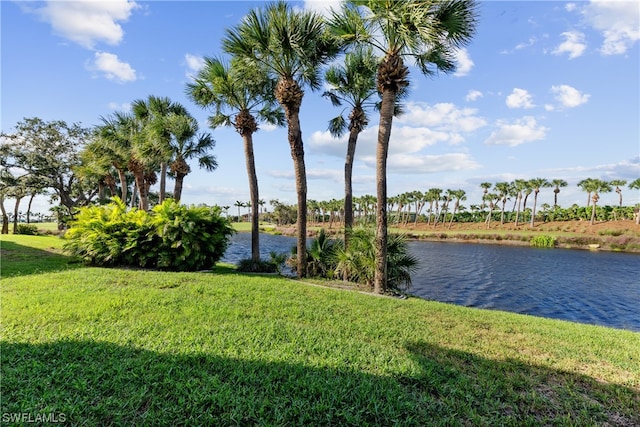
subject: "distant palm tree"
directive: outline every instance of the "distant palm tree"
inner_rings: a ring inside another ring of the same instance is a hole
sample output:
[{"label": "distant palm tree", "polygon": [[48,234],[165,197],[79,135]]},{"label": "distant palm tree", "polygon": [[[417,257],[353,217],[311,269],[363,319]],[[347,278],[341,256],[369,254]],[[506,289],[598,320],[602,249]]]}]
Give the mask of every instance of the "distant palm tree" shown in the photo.
[{"label": "distant palm tree", "polygon": [[506,203],[510,194],[511,188],[511,184],[507,182],[499,182],[494,185],[494,190],[498,191],[498,195],[502,203],[501,214],[501,224],[504,224],[504,214]]},{"label": "distant palm tree", "polygon": [[[209,107],[214,109],[214,115],[209,118],[209,124],[214,129],[220,126],[233,126],[242,138],[244,146],[245,159],[250,191],[251,205],[257,206],[259,201],[259,192],[253,145],[253,135],[258,129],[258,120],[281,126],[284,122],[282,110],[275,105],[273,95],[274,81],[251,78],[251,70],[245,67],[238,61],[232,61],[230,65],[226,65],[219,59],[205,58],[205,64],[192,83],[187,83],[187,94],[195,103],[203,107]],[[259,239],[259,210],[255,209],[251,218],[252,225],[251,234],[252,259],[255,263],[260,260]]]},{"label": "distant palm tree", "polygon": [[335,39],[326,30],[323,18],[319,15],[308,11],[295,9],[289,4],[283,1],[278,1],[263,8],[251,10],[236,27],[227,30],[223,43],[224,50],[238,59],[266,72],[265,80],[273,79],[278,80],[273,94],[284,110],[288,129],[287,133],[294,165],[297,197],[297,274],[301,277],[306,277],[306,251],[307,183],[302,135],[299,114],[304,94],[303,87],[308,85],[313,91],[321,88],[320,67],[328,63],[338,52],[338,46]]},{"label": "distant palm tree", "polygon": [[530,186],[533,190],[534,194],[534,203],[532,211],[531,219],[530,223],[531,227],[534,227],[534,223],[535,219],[536,209],[538,194],[540,192],[540,188],[545,187],[551,187],[552,184],[545,178],[534,178],[528,181]]},{"label": "distant palm tree", "polygon": [[[640,190],[640,178],[638,178],[629,183],[628,187],[631,189]],[[636,214],[636,224],[640,224],[640,208]]]},{"label": "distant palm tree", "polygon": [[592,199],[591,195],[597,185],[596,179],[591,178],[587,178],[578,182],[577,185],[579,187],[584,191],[587,192],[587,202],[586,206],[588,207],[591,203]]},{"label": "distant palm tree", "polygon": [[612,190],[610,185],[608,182],[598,179],[593,179],[585,186],[584,190],[589,192],[590,194],[593,193],[592,198],[592,211],[590,224],[593,225],[595,221],[597,204],[599,200],[599,194],[602,193],[609,192]]},{"label": "distant palm tree", "polygon": [[558,202],[558,194],[560,191],[560,187],[564,187],[568,186],[568,184],[565,180],[561,179],[552,179],[551,184],[554,188],[554,207],[558,206],[557,200]]},{"label": "distant palm tree", "polygon": [[616,187],[615,191],[619,196],[619,207],[622,207],[623,202],[622,193],[621,187],[625,186],[628,182],[625,180],[616,179],[609,182],[609,184]]},{"label": "distant palm tree", "polygon": [[523,197],[523,192],[526,188],[527,184],[525,180],[520,179],[516,179],[513,183],[512,188],[516,194],[517,212],[516,210],[515,225],[517,228],[519,220],[519,216],[521,209],[521,204]]},{"label": "distant palm tree", "polygon": [[452,191],[451,190],[451,195],[455,198],[454,208],[452,212],[452,216],[449,224],[448,229],[451,229],[454,218],[456,213],[460,207],[460,201],[462,201],[466,200],[466,194],[464,190],[460,189]]}]

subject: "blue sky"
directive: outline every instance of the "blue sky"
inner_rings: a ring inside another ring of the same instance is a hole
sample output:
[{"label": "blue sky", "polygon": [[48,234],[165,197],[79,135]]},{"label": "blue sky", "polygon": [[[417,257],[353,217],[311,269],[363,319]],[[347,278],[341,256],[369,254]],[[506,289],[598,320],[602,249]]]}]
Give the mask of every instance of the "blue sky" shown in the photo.
[{"label": "blue sky", "polygon": [[[433,188],[466,190],[467,206],[481,202],[480,183],[536,178],[564,178],[570,185],[560,191],[559,204],[586,204],[586,195],[576,185],[579,180],[589,178],[634,180],[640,176],[640,3],[619,1],[562,2],[558,1],[480,2],[477,34],[470,45],[458,53],[458,72],[429,79],[412,68],[410,90],[405,115],[394,120],[388,165],[388,195]],[[238,200],[250,200],[241,138],[231,129],[207,129],[207,111],[198,108],[185,95],[185,85],[206,56],[220,56],[224,29],[237,24],[249,9],[265,3],[236,1],[141,1],[25,2],[1,1],[1,129],[8,133],[24,116],[79,123],[89,128],[100,123],[100,117],[128,109],[132,100],[163,95],[183,104],[200,121],[202,131],[210,130],[217,143],[215,151],[220,167],[214,172],[193,171],[185,180],[182,202],[232,205]],[[332,139],[326,130],[328,120],[340,111],[317,93],[306,91],[301,114],[308,180],[308,199],[322,200],[343,197],[343,173],[346,139]],[[296,203],[293,167],[285,130],[264,127],[253,137],[261,199]],[[377,116],[373,113],[370,127],[360,135],[354,168],[354,195],[375,194],[375,147]],[[337,1],[294,2],[321,12]],[[624,187],[625,204],[639,203],[640,195]],[[538,203],[554,203],[551,189],[542,189]],[[616,193],[603,194],[600,204],[617,204]],[[45,199],[38,201],[35,210],[47,211]]]}]

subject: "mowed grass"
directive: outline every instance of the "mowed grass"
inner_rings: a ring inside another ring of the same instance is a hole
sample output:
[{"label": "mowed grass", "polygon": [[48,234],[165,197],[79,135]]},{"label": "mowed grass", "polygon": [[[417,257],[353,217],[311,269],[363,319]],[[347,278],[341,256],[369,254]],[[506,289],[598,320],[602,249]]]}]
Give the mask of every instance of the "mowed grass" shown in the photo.
[{"label": "mowed grass", "polygon": [[[61,413],[73,425],[419,425],[640,425],[640,333],[500,312],[466,308],[416,299],[402,300],[315,286],[274,276],[240,275],[231,266],[219,266],[213,273],[182,273],[96,268],[66,268],[74,262],[61,256],[58,267],[33,271],[34,264],[10,251],[49,250],[62,242],[52,237],[2,236],[1,325],[1,413]],[[15,273],[5,276],[6,267]]]}]

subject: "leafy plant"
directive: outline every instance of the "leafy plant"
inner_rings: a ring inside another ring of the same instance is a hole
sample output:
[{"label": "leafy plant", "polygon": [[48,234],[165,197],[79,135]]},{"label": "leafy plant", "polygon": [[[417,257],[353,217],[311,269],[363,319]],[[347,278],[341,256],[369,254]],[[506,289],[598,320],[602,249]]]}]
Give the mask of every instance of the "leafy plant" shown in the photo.
[{"label": "leafy plant", "polygon": [[39,234],[38,229],[36,225],[26,224],[17,224],[16,234],[27,235],[37,235]]},{"label": "leafy plant", "polygon": [[198,207],[187,207],[168,199],[162,204],[155,207],[151,212],[135,209],[127,211],[126,207],[120,199],[115,198],[113,202],[107,205],[82,208],[66,234],[64,248],[67,253],[79,257],[89,264],[104,266],[127,266],[163,269],[177,271],[194,271],[212,267],[222,256],[228,245],[228,237],[234,232],[228,221],[220,216],[220,208]]},{"label": "leafy plant", "polygon": [[551,248],[555,246],[556,242],[556,238],[552,236],[546,235],[539,235],[531,238],[530,242],[530,246],[534,247],[547,248]]},{"label": "leafy plant", "polygon": [[257,261],[247,258],[239,261],[237,265],[237,271],[241,272],[258,273],[274,273],[278,272],[278,266],[272,261],[259,260]]}]

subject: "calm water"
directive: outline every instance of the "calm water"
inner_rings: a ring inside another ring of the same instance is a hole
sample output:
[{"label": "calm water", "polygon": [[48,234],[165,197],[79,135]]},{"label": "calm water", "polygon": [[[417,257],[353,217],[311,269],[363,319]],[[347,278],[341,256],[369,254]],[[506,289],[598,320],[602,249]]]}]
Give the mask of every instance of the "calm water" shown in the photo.
[{"label": "calm water", "polygon": [[[636,254],[557,249],[541,249],[493,245],[428,242],[411,241],[409,245],[412,254],[420,260],[419,268],[413,276],[412,294],[422,298],[471,307],[494,309],[624,329],[640,331],[640,256]],[[295,244],[295,238],[262,234],[260,239],[262,257],[268,259],[270,250],[288,253]],[[236,262],[240,259],[250,257],[250,233],[237,233],[222,260],[228,262]]]}]

